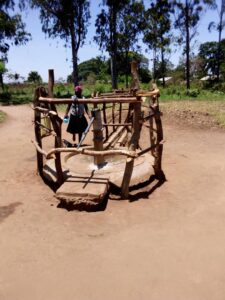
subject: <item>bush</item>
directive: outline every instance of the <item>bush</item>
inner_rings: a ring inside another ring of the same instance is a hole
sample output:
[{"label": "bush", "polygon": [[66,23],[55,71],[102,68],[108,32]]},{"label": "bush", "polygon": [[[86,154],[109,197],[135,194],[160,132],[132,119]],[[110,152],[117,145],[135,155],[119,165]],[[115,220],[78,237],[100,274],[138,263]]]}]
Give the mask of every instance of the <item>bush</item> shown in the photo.
[{"label": "bush", "polygon": [[190,89],[186,91],[186,95],[190,97],[194,97],[194,98],[198,97],[199,93],[200,95],[200,90],[198,89]]},{"label": "bush", "polygon": [[2,103],[7,105],[11,103],[12,96],[11,93],[7,92],[4,92],[0,93],[0,102],[2,102]]}]

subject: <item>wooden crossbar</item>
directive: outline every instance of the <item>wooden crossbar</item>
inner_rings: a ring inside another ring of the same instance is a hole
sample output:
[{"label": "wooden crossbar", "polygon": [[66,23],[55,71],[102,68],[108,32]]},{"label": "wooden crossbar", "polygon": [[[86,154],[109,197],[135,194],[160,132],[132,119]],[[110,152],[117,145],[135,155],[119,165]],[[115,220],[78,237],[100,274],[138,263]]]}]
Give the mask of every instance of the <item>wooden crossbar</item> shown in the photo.
[{"label": "wooden crossbar", "polygon": [[46,159],[50,159],[51,158],[57,153],[71,153],[82,154],[92,156],[104,156],[117,155],[121,155],[133,158],[137,157],[137,155],[135,151],[130,151],[122,149],[112,150],[108,150],[98,151],[85,149],[79,148],[80,149],[74,148],[54,148],[47,152],[42,149],[36,142],[32,140],[31,142],[35,145],[37,151],[46,157]]},{"label": "wooden crossbar", "polygon": [[[115,98],[117,97],[114,98],[96,98],[82,99],[78,99],[77,98],[76,103],[91,104],[95,104],[114,103],[139,103],[142,101],[137,99],[136,97],[127,97],[121,98],[123,97]],[[43,97],[39,97],[39,102],[45,103],[58,104],[69,104],[74,102],[74,100],[67,98],[53,98]]]}]

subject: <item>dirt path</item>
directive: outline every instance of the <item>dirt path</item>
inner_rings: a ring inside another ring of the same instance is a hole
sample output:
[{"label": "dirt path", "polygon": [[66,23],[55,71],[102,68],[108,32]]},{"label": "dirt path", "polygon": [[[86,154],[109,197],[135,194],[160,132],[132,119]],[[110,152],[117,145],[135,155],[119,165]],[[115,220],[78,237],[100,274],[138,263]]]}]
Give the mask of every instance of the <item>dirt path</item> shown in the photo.
[{"label": "dirt path", "polygon": [[225,160],[225,132],[210,130],[194,130],[175,126],[168,123],[164,124],[166,140],[163,163],[167,182],[150,194],[151,187],[140,192],[133,199],[140,197],[140,201],[109,201],[106,211],[94,213],[68,211],[58,208],[52,192],[35,174],[36,161],[34,148],[30,142],[33,136],[32,112],[28,106],[0,107],[9,115],[6,123],[0,126],[0,253],[0,300],[106,300],[150,300],[223,300],[225,293]]}]

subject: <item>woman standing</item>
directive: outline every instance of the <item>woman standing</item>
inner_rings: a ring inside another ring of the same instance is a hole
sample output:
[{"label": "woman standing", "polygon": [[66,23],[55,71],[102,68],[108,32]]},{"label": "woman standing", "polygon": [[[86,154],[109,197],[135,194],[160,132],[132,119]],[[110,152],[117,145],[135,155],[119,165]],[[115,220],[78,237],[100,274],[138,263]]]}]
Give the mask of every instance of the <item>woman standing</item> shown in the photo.
[{"label": "woman standing", "polygon": [[79,143],[80,141],[83,133],[87,127],[88,123],[84,115],[85,111],[89,117],[89,113],[87,104],[81,104],[77,103],[77,99],[82,97],[82,90],[81,86],[76,86],[75,89],[75,96],[72,97],[73,99],[74,100],[72,104],[68,104],[68,105],[64,118],[68,118],[68,115],[70,115],[69,122],[67,129],[67,132],[71,133],[73,136],[73,141],[75,141],[75,134],[78,134],[79,138]]}]

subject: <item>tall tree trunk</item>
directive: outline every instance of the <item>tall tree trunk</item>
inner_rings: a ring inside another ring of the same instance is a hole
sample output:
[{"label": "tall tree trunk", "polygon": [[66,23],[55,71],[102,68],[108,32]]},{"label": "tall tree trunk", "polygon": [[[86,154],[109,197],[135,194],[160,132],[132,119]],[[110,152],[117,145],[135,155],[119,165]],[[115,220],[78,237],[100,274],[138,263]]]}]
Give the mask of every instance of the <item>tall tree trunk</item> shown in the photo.
[{"label": "tall tree trunk", "polygon": [[117,89],[117,72],[116,59],[116,55],[113,53],[112,52],[111,59],[111,73],[112,83],[112,87],[113,89]]},{"label": "tall tree trunk", "polygon": [[221,0],[221,8],[220,13],[219,30],[218,46],[217,53],[217,68],[216,72],[218,82],[220,78],[220,73],[221,57],[221,41],[222,37],[223,23],[223,22],[224,4],[225,6],[224,1],[225,0]]},{"label": "tall tree trunk", "polygon": [[130,70],[129,66],[128,55],[128,51],[125,52],[125,57],[126,67],[125,80],[126,88],[128,88],[128,80],[129,68]]},{"label": "tall tree trunk", "polygon": [[185,11],[185,21],[186,39],[186,86],[187,90],[190,89],[190,43],[189,20],[189,7],[188,0],[186,0]]},{"label": "tall tree trunk", "polygon": [[165,65],[164,52],[163,45],[161,48],[161,57],[162,71],[162,76],[163,82],[162,80],[163,88],[165,88]]},{"label": "tall tree trunk", "polygon": [[73,73],[73,77],[72,75],[74,86],[75,86],[79,85],[78,74],[78,51],[79,47],[75,39],[75,31],[74,24],[72,23],[70,31],[71,33],[71,38],[72,56]]},{"label": "tall tree trunk", "polygon": [[3,93],[5,89],[3,78],[3,73],[0,73],[0,83]]},{"label": "tall tree trunk", "polygon": [[117,89],[117,48],[117,32],[116,28],[117,16],[117,8],[113,5],[110,9],[110,32],[111,38],[110,36],[111,48],[111,69],[112,87],[113,89]]},{"label": "tall tree trunk", "polygon": [[153,51],[153,75],[152,73],[153,78],[153,82],[155,82],[156,77],[155,79],[156,75],[156,49],[154,46]]}]

